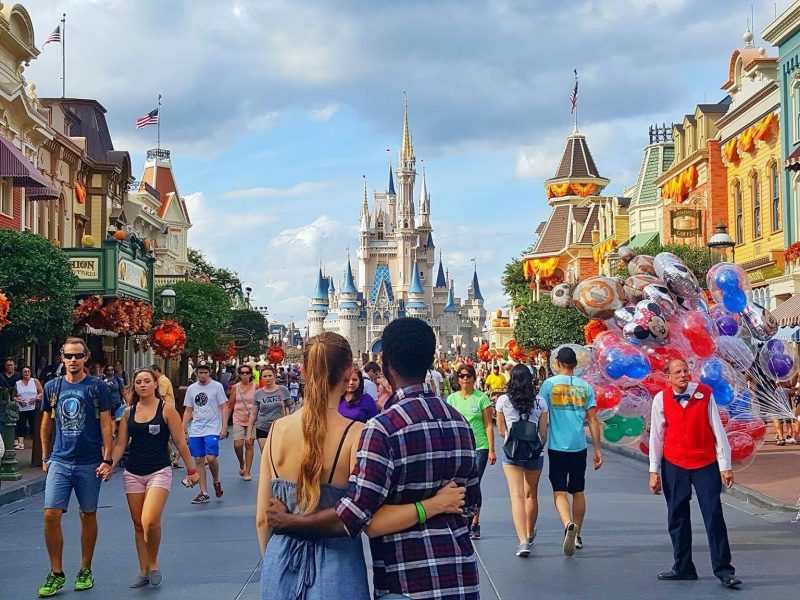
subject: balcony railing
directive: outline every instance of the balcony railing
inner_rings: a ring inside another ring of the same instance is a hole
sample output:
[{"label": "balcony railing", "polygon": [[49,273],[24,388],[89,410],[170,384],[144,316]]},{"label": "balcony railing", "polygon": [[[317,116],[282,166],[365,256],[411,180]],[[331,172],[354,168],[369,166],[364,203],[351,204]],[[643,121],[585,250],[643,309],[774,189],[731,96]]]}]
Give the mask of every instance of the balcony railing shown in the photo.
[{"label": "balcony railing", "polygon": [[156,200],[160,200],[160,194],[154,187],[147,183],[142,181],[134,181],[128,185],[128,192],[139,192],[146,193]]},{"label": "balcony railing", "polygon": [[156,286],[171,285],[176,283],[181,282],[189,281],[189,274],[154,274],[154,281]]},{"label": "balcony railing", "polygon": [[170,160],[170,150],[160,149],[151,149],[147,151],[147,160],[160,159],[166,160]]}]

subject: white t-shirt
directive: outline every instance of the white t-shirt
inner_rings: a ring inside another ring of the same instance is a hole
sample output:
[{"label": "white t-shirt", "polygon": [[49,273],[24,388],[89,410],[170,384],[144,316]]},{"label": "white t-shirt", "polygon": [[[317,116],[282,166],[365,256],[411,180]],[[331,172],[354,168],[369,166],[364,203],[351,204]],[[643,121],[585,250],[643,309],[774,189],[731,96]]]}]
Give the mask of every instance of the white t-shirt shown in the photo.
[{"label": "white t-shirt", "polygon": [[187,390],[184,401],[184,406],[193,409],[192,423],[190,437],[201,437],[211,435],[219,435],[222,429],[221,414],[221,407],[228,402],[222,384],[212,379],[208,384],[202,385],[198,382],[191,384]]},{"label": "white t-shirt", "polygon": [[[502,413],[506,424],[506,439],[507,441],[512,424],[520,420],[520,415],[513,406],[507,394],[503,394],[497,399],[495,407],[497,413]],[[529,419],[538,425],[538,421],[541,414],[548,412],[548,408],[547,403],[537,397],[534,402]]]},{"label": "white t-shirt", "polygon": [[378,396],[378,392],[376,384],[368,377],[365,374],[363,378],[364,386],[364,392],[369,395],[375,400],[376,400]]},{"label": "white t-shirt", "polygon": [[441,374],[437,371],[433,369],[429,369],[426,376],[426,382],[433,390],[437,396],[441,395],[442,386],[443,382],[443,378]]}]

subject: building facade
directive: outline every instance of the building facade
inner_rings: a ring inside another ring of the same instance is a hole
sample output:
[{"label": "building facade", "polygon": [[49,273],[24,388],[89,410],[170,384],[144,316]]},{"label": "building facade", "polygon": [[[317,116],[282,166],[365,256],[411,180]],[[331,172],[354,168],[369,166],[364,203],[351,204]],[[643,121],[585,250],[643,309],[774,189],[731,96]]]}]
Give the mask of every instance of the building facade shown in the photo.
[{"label": "building facade", "polygon": [[346,269],[338,281],[320,268],[307,316],[309,338],[327,330],[339,333],[348,340],[355,356],[363,357],[380,353],[382,330],[394,319],[405,316],[421,318],[429,323],[436,333],[440,353],[467,354],[475,351],[486,319],[486,312],[476,269],[463,301],[455,295],[454,282],[444,270],[440,254],[437,270],[431,216],[431,201],[424,171],[420,183],[418,201],[415,203],[416,161],[406,108],[403,120],[403,129],[398,168],[393,172],[390,164],[387,189],[383,192],[375,192],[371,208],[365,183],[361,208],[356,271],[348,257]]}]

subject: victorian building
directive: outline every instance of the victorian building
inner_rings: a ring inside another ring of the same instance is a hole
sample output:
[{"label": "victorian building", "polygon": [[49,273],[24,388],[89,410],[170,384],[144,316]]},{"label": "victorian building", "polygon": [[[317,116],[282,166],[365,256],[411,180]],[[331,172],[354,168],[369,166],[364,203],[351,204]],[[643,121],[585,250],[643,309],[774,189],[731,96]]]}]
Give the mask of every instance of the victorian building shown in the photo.
[{"label": "victorian building", "polygon": [[406,109],[403,120],[403,128],[398,168],[393,172],[390,164],[387,188],[382,192],[375,192],[371,207],[365,183],[361,205],[357,269],[353,269],[349,255],[345,269],[338,280],[320,268],[307,316],[309,338],[324,331],[334,331],[348,339],[355,356],[362,357],[380,352],[382,330],[393,319],[406,316],[420,318],[428,322],[435,331],[440,352],[460,355],[474,351],[487,316],[476,270],[463,301],[456,296],[454,282],[445,271],[440,254],[437,268],[431,216],[431,201],[424,170],[419,187],[418,200],[415,202],[416,160]]}]

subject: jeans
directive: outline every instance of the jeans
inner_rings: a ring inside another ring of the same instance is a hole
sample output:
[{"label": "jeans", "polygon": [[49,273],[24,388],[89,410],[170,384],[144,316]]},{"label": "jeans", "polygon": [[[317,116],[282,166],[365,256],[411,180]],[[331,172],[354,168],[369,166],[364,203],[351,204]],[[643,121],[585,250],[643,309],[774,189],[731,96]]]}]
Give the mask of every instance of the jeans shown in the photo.
[{"label": "jeans", "polygon": [[475,450],[476,456],[476,461],[478,469],[478,475],[479,483],[477,505],[480,509],[482,505],[482,494],[480,490],[480,481],[481,481],[488,463],[489,450],[487,449]]},{"label": "jeans", "polygon": [[80,465],[50,460],[46,477],[44,509],[60,509],[65,512],[68,508],[71,494],[73,490],[78,501],[80,510],[85,513],[96,513],[102,480],[96,475],[95,471],[98,465]]}]

